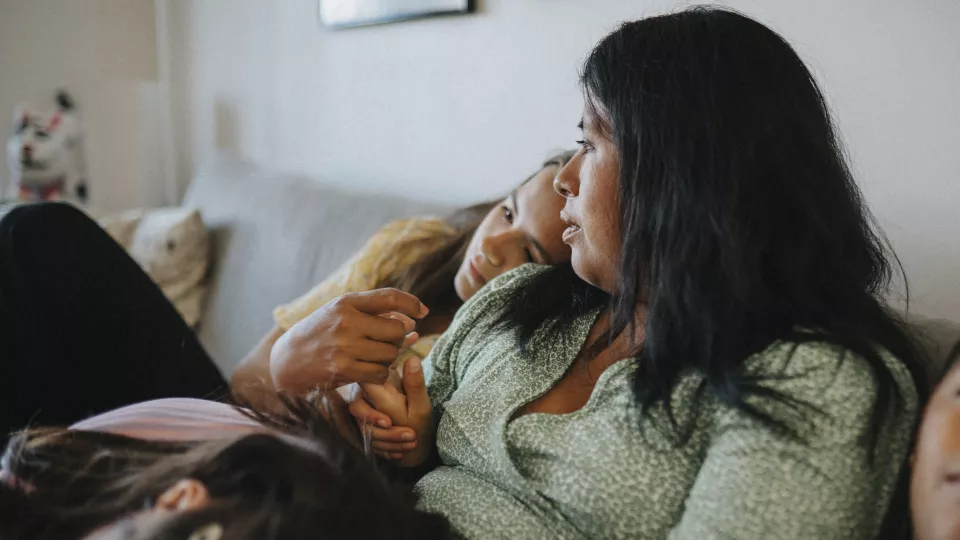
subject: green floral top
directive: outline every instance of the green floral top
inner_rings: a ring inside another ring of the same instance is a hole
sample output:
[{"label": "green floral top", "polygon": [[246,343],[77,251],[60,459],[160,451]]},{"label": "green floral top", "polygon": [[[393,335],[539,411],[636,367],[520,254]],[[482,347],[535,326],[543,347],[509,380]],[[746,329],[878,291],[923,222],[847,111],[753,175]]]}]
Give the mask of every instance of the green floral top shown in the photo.
[{"label": "green floral top", "polygon": [[527,265],[493,280],[464,306],[423,365],[438,422],[436,444],[442,464],[418,482],[419,508],[446,515],[459,535],[470,538],[811,539],[815,540],[873,538],[878,532],[908,447],[917,408],[916,392],[906,368],[889,354],[883,357],[907,401],[904,407],[884,416],[876,448],[863,443],[876,397],[876,383],[865,360],[827,343],[777,343],[746,361],[747,372],[768,377],[765,386],[814,406],[800,414],[779,402],[752,398],[751,403],[791,426],[804,440],[777,432],[740,412],[723,405],[707,394],[693,407],[700,378],[692,373],[683,377],[673,393],[674,412],[681,424],[691,426],[690,436],[680,440],[666,427],[664,414],[656,409],[642,424],[630,390],[636,361],[624,358],[604,371],[585,407],[565,415],[529,414],[510,420],[517,409],[549,390],[565,373],[583,345],[597,313],[583,315],[559,340],[535,336],[530,357],[521,356],[512,333],[490,331],[489,325],[513,290],[534,278],[544,267]]}]

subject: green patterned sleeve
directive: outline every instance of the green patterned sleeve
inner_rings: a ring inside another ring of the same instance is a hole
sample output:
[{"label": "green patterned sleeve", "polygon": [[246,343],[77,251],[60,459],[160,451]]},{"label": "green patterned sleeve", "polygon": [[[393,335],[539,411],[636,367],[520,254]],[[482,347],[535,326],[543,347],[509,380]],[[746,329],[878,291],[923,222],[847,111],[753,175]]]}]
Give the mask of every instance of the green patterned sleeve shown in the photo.
[{"label": "green patterned sleeve", "polygon": [[670,534],[670,540],[739,539],[841,540],[875,538],[892,496],[893,488],[908,450],[911,430],[917,411],[916,391],[902,364],[888,356],[884,357],[904,399],[904,405],[883,416],[874,447],[868,445],[870,420],[876,403],[877,383],[866,361],[826,344],[780,344],[747,361],[747,370],[771,375],[763,385],[789,398],[812,406],[795,409],[781,402],[750,397],[750,403],[792,427],[797,437],[778,431],[738,410],[718,406],[713,414],[710,447],[688,498],[682,519]]},{"label": "green patterned sleeve", "polygon": [[442,411],[442,404],[446,402],[457,388],[454,376],[453,364],[460,348],[461,340],[454,339],[454,333],[448,330],[437,342],[428,356],[423,362],[423,368],[429,397],[435,413],[435,420],[439,420],[439,415]]},{"label": "green patterned sleeve", "polygon": [[485,289],[484,288],[458,310],[450,326],[440,337],[423,363],[424,374],[427,385],[428,394],[435,413],[435,421],[439,420],[443,404],[448,401],[458,385],[456,374],[460,352],[471,328],[475,325],[477,303],[482,301]]},{"label": "green patterned sleeve", "polygon": [[423,367],[429,396],[435,412],[435,420],[439,419],[444,404],[457,388],[460,374],[466,369],[472,356],[468,353],[481,345],[493,317],[500,312],[516,290],[528,283],[550,267],[542,265],[526,264],[499,276],[487,284],[461,307],[456,314],[450,326],[439,339],[423,363]]}]

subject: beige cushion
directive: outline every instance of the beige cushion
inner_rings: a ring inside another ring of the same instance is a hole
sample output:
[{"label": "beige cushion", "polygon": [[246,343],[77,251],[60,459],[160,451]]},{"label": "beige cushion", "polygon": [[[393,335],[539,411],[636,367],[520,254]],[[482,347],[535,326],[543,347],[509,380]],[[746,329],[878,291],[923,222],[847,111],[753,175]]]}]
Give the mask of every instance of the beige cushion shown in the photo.
[{"label": "beige cushion", "polygon": [[157,209],[139,209],[101,218],[100,223],[111,236],[128,251],[131,256],[157,284],[189,325],[194,328],[200,321],[205,290],[203,283],[209,260],[209,248],[208,233],[199,212],[188,208],[173,207]]}]

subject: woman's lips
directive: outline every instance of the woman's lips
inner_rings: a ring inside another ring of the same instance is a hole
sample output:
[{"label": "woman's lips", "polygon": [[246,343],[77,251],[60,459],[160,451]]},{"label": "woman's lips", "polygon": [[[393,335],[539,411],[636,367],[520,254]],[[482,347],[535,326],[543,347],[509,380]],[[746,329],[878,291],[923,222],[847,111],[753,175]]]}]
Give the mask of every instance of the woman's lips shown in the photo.
[{"label": "woman's lips", "polygon": [[563,231],[562,238],[563,242],[569,244],[572,240],[581,230],[579,226],[571,225]]},{"label": "woman's lips", "polygon": [[562,235],[562,239],[564,242],[569,244],[572,239],[581,231],[581,228],[575,219],[569,213],[562,209],[560,213],[561,220],[569,226],[564,231]]}]

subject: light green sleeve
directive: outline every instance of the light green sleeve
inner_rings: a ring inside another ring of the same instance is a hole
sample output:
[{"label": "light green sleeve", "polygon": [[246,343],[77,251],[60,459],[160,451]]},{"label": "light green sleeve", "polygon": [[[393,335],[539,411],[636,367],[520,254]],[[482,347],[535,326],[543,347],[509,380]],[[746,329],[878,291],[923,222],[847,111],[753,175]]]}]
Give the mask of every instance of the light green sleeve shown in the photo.
[{"label": "light green sleeve", "polygon": [[423,363],[424,374],[430,399],[435,412],[435,422],[443,411],[443,404],[448,401],[458,386],[460,379],[473,356],[470,352],[481,346],[490,324],[503,308],[518,288],[527,284],[550,267],[542,265],[526,264],[499,276],[484,286],[458,310],[450,326],[439,339]]},{"label": "light green sleeve", "polygon": [[442,409],[442,405],[448,401],[458,386],[456,370],[460,353],[470,329],[475,322],[476,316],[476,302],[483,298],[483,289],[461,307],[455,315],[450,326],[439,338],[422,364],[429,397],[434,410],[434,420],[438,422]]},{"label": "light green sleeve", "polygon": [[455,339],[452,326],[437,342],[426,359],[422,362],[427,389],[431,404],[434,410],[434,420],[438,422],[442,409],[442,404],[446,402],[457,388],[457,383],[454,377],[453,365],[459,351],[462,340]]},{"label": "light green sleeve", "polygon": [[840,540],[876,538],[907,452],[913,423],[917,412],[917,398],[913,383],[902,364],[887,355],[885,359],[905,402],[901,406],[882,416],[881,429],[874,448],[869,447],[868,428],[877,398],[877,382],[865,360],[825,344],[783,345],[773,347],[748,361],[747,369],[775,376],[763,384],[790,398],[812,405],[818,412],[808,409],[794,409],[781,403],[754,398],[749,401],[762,410],[784,419],[801,437],[796,439],[773,429],[742,412],[718,405],[713,419],[712,438],[708,453],[687,501],[683,517],[668,537],[673,540],[745,539]]}]

